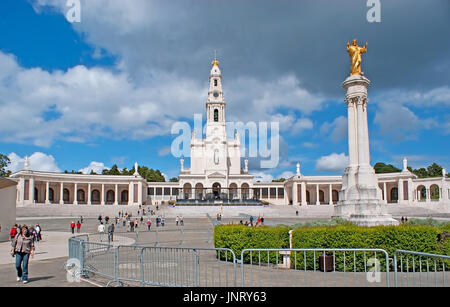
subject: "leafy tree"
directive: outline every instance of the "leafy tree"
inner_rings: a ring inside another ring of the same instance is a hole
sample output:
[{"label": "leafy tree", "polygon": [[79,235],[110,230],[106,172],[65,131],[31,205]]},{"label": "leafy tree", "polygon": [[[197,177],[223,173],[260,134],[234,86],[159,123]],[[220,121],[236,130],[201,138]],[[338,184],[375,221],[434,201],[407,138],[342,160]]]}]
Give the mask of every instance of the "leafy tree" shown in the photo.
[{"label": "leafy tree", "polygon": [[11,172],[10,171],[6,171],[6,167],[10,164],[10,160],[6,155],[0,154],[0,175],[1,177],[5,177],[9,176]]},{"label": "leafy tree", "polygon": [[429,177],[441,177],[442,175],[442,167],[439,165],[435,163],[433,163],[433,164],[427,167],[428,178]]},{"label": "leafy tree", "polygon": [[171,182],[179,182],[179,179],[177,177],[173,177],[168,180]]},{"label": "leafy tree", "polygon": [[385,163],[379,162],[374,165],[375,174],[376,173],[389,173],[400,172],[402,171],[391,164],[386,165]]},{"label": "leafy tree", "polygon": [[281,178],[277,179],[273,179],[272,182],[284,182],[285,180],[285,178]]}]

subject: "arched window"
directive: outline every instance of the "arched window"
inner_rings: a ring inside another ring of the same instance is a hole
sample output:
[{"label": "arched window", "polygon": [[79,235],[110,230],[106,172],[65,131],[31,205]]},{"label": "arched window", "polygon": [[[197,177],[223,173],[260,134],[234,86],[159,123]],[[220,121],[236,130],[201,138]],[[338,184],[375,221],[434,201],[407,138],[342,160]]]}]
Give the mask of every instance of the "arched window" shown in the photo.
[{"label": "arched window", "polygon": [[219,111],[218,109],[214,109],[214,122],[218,122],[219,120]]},{"label": "arched window", "polygon": [[332,201],[336,203],[337,203],[337,202],[339,199],[339,194],[337,190],[332,190]]},{"label": "arched window", "polygon": [[92,189],[91,196],[91,202],[96,202],[96,203],[100,202],[100,194],[99,190],[95,189],[93,191]]},{"label": "arched window", "polygon": [[200,201],[203,197],[203,184],[201,183],[197,183],[195,186],[195,196],[197,200],[198,198]]},{"label": "arched window", "polygon": [[54,201],[54,190],[51,188],[49,188],[49,201],[52,202]]},{"label": "arched window", "polygon": [[66,188],[64,188],[63,193],[63,201],[65,202],[69,202],[70,200],[70,193],[68,189]]},{"label": "arched window", "polygon": [[391,189],[391,200],[392,202],[397,201],[398,201],[398,188],[395,187]]},{"label": "arched window", "polygon": [[439,200],[440,196],[440,187],[435,184],[434,184],[430,186],[430,196],[431,200]]},{"label": "arched window", "polygon": [[125,190],[121,192],[121,200],[122,204],[124,202],[128,202],[128,190]]},{"label": "arched window", "polygon": [[108,190],[106,196],[106,202],[111,204],[112,203],[115,201],[115,194],[113,190]]},{"label": "arched window", "polygon": [[184,199],[190,199],[191,197],[192,189],[192,185],[189,183],[185,183],[183,187],[183,191]]},{"label": "arched window", "polygon": [[244,200],[249,198],[249,185],[247,183],[243,183],[241,186],[242,199],[244,199]]},{"label": "arched window", "polygon": [[324,197],[324,192],[323,190],[319,190],[319,203],[323,203],[325,202]]},{"label": "arched window", "polygon": [[85,200],[85,194],[84,190],[80,189],[78,189],[77,194],[77,201],[84,202]]},{"label": "arched window", "polygon": [[235,183],[231,183],[229,187],[230,190],[229,191],[230,196],[228,197],[231,199],[233,199],[237,197],[237,184]]}]

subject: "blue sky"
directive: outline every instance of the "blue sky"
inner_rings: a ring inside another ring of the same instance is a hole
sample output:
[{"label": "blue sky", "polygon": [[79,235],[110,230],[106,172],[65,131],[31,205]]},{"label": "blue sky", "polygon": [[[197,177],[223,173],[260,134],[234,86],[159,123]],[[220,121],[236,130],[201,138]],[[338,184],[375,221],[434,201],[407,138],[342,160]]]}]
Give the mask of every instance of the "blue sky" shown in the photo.
[{"label": "blue sky", "polygon": [[355,37],[362,41],[369,41],[368,53],[363,60],[363,70],[372,82],[369,91],[369,125],[372,164],[380,161],[400,166],[405,155],[415,169],[436,162],[449,169],[450,101],[450,7],[448,1],[397,1],[393,4],[382,0],[381,23],[367,23],[365,1],[343,1],[338,8],[332,0],[328,6],[311,1],[260,1],[256,9],[252,1],[143,1],[81,1],[81,23],[69,23],[64,16],[68,9],[65,0],[3,0],[0,4],[0,112],[4,118],[0,124],[0,153],[10,155],[13,170],[20,169],[25,155],[33,157],[33,167],[51,171],[80,170],[89,166],[110,167],[114,164],[129,168],[135,163],[159,169],[169,177],[178,176],[179,162],[168,150],[174,138],[170,133],[171,124],[179,120],[193,121],[193,112],[204,114],[212,50],[217,49],[221,65],[228,120],[248,122],[279,120],[281,131],[281,156],[278,168],[263,170],[250,161],[250,171],[270,179],[295,172],[295,163],[301,162],[303,174],[342,174],[347,153],[346,111],[341,84],[349,72],[345,43]]}]

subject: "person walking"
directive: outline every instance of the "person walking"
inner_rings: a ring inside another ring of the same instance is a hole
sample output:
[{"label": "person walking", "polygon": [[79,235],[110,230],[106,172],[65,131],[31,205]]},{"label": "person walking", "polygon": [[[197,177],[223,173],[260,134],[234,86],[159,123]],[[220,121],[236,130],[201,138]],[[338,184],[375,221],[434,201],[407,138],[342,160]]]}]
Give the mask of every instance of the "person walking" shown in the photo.
[{"label": "person walking", "polygon": [[36,228],[38,235],[38,240],[41,241],[42,239],[42,227],[38,224],[37,223]]},{"label": "person walking", "polygon": [[161,219],[161,226],[164,227],[165,225],[165,219],[163,216]]},{"label": "person walking", "polygon": [[100,214],[98,218],[99,223],[103,222],[102,221],[102,217]]},{"label": "person walking", "polygon": [[152,230],[151,229],[151,222],[150,218],[148,218],[147,223],[148,231]]},{"label": "person walking", "polygon": [[75,225],[74,221],[71,221],[70,225],[72,234],[74,234]]},{"label": "person walking", "polygon": [[111,223],[108,227],[108,242],[113,242],[113,237],[115,228],[113,223]]},{"label": "person walking", "polygon": [[180,216],[180,225],[183,226],[184,226],[184,221],[182,216]]},{"label": "person walking", "polygon": [[18,232],[17,229],[17,224],[16,224],[11,228],[10,233],[10,237],[11,241],[15,238]]},{"label": "person walking", "polygon": [[176,224],[177,227],[179,224],[179,216],[177,216],[175,220]]},{"label": "person walking", "polygon": [[29,234],[28,227],[24,225],[21,228],[20,233],[17,234],[13,240],[12,243],[11,255],[16,258],[15,265],[17,273],[17,279],[18,283],[21,279],[24,284],[28,283],[28,269],[29,257],[33,258],[35,253],[35,248],[34,244],[33,239]]},{"label": "person walking", "polygon": [[76,225],[77,229],[77,233],[80,233],[81,224],[79,220]]},{"label": "person walking", "polygon": [[98,232],[100,233],[104,233],[105,231],[105,226],[102,221],[98,227]]}]

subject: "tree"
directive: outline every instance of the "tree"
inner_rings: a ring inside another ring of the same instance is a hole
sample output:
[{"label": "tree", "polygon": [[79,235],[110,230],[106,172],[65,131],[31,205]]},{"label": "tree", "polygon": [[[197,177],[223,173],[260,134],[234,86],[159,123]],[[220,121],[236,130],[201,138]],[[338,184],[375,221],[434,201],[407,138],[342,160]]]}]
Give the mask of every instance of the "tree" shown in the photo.
[{"label": "tree", "polygon": [[377,162],[374,166],[375,173],[389,173],[400,172],[402,171],[391,164],[386,165],[386,164],[381,162]]},{"label": "tree", "polygon": [[8,177],[11,172],[6,170],[6,167],[10,164],[10,160],[6,155],[0,154],[0,176],[3,177]]},{"label": "tree", "polygon": [[179,182],[179,179],[177,177],[173,177],[168,180],[171,182]]},{"label": "tree", "polygon": [[439,165],[435,163],[433,163],[433,164],[427,167],[428,178],[429,177],[441,177],[442,175],[442,167]]},{"label": "tree", "polygon": [[284,182],[285,180],[285,178],[281,178],[277,179],[273,179],[272,182]]}]

